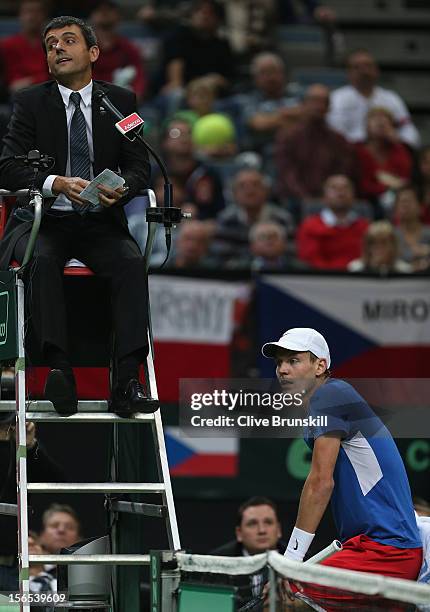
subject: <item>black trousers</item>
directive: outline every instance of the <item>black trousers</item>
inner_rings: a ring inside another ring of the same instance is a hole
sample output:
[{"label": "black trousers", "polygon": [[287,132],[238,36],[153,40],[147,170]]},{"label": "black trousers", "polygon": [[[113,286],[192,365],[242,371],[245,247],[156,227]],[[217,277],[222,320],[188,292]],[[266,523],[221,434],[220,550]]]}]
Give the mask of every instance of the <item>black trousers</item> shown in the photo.
[{"label": "black trousers", "polygon": [[[88,213],[83,216],[73,212],[48,211],[43,217],[32,263],[25,276],[27,303],[31,311],[34,329],[43,352],[47,343],[55,345],[67,353],[68,348],[63,276],[64,265],[70,258],[78,258],[96,274],[110,280],[111,294],[112,318],[115,336],[115,351],[117,359],[137,350],[147,351],[148,301],[148,285],[144,259],[138,246],[125,228],[105,213]],[[14,257],[18,262],[22,262],[28,240],[27,234],[16,243]],[[86,308],[93,307],[82,302],[80,314],[85,317]],[[103,301],[99,308],[107,308]]]}]

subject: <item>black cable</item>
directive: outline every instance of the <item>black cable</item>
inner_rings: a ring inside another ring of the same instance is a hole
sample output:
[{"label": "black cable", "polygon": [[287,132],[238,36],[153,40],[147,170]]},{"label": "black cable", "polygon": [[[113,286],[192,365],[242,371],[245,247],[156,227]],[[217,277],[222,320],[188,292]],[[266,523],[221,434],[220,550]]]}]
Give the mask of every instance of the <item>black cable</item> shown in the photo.
[{"label": "black cable", "polygon": [[170,255],[172,242],[171,237],[171,233],[169,232],[170,233],[166,233],[166,243],[167,253],[165,258],[159,267],[156,268],[156,270],[161,270],[167,262],[169,258]]}]

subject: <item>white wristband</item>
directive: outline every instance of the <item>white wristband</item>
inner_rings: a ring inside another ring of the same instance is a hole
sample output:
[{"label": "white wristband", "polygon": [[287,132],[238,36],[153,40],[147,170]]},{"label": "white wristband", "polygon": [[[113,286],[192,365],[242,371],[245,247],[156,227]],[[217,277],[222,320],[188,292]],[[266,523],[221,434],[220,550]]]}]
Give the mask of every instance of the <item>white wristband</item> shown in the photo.
[{"label": "white wristband", "polygon": [[308,550],[313,540],[315,535],[308,532],[302,530],[296,527],[294,527],[286,550],[284,556],[297,561],[302,561]]}]

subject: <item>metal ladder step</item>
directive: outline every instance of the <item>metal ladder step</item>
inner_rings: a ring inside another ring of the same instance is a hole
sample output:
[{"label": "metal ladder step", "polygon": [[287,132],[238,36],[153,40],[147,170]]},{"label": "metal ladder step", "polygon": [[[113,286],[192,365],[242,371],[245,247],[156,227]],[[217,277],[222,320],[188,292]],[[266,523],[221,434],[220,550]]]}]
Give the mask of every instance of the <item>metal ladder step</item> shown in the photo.
[{"label": "metal ladder step", "polygon": [[123,423],[150,423],[154,421],[154,414],[135,413],[131,418],[124,418],[112,413],[102,412],[98,413],[94,412],[84,413],[77,413],[70,416],[62,416],[56,412],[26,412],[26,420],[34,422],[76,422],[87,422],[110,423],[115,422],[120,424]]},{"label": "metal ladder step", "polygon": [[120,483],[116,482],[98,483],[52,483],[35,482],[26,484],[28,492],[47,493],[53,492],[60,493],[149,493],[163,493],[165,490],[165,485],[162,483]]},{"label": "metal ladder step", "polygon": [[[128,423],[133,422],[146,423],[150,423],[154,421],[154,413],[147,414],[143,413],[137,413],[128,418],[124,418],[108,411],[108,405],[106,401],[102,400],[84,400],[78,402],[78,412],[70,416],[63,416],[55,411],[51,402],[44,400],[36,400],[27,402],[26,420],[36,422],[107,422]],[[4,400],[0,402],[0,412],[10,411],[15,412],[16,408],[16,404],[14,400]]]},{"label": "metal ladder step", "polygon": [[149,565],[150,561],[150,555],[116,554],[73,554],[65,555],[29,555],[29,564],[59,565],[90,564],[119,565]]},{"label": "metal ladder step", "polygon": [[[106,400],[80,400],[78,403],[78,411],[86,413],[91,412],[106,412],[108,415],[108,404]],[[27,411],[42,412],[55,412],[52,403],[47,400],[26,400],[26,407]],[[0,411],[16,411],[16,400],[0,400]]]}]

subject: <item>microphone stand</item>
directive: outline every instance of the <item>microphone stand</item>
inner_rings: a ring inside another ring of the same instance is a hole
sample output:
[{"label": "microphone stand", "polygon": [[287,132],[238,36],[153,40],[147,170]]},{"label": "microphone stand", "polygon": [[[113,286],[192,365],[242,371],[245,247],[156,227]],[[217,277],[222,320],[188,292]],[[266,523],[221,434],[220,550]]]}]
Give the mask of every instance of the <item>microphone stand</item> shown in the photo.
[{"label": "microphone stand", "polygon": [[53,166],[53,158],[42,154],[37,150],[31,150],[27,155],[21,156],[16,156],[15,159],[21,160],[25,164],[33,168],[33,175],[31,184],[29,191],[30,200],[29,205],[34,209],[34,218],[30,235],[26,248],[23,260],[20,267],[17,271],[19,275],[32,258],[42,218],[43,198],[41,191],[35,185],[40,168],[47,169]]},{"label": "microphone stand", "polygon": [[[139,130],[133,133],[133,139],[126,134],[122,135],[132,142],[136,139],[143,145],[156,162],[162,173],[164,181],[164,207],[150,206],[146,211],[146,221],[149,223],[158,223],[164,225],[166,234],[166,242],[167,252],[166,259],[160,267],[162,267],[167,260],[169,256],[171,245],[171,228],[180,223],[182,219],[191,217],[191,213],[182,213],[181,208],[172,206],[173,200],[173,187],[169,179],[166,167],[164,163],[158,154],[144,138]],[[104,91],[99,90],[94,97],[98,100],[100,104],[120,121],[125,118],[122,114],[111,102]]]}]

